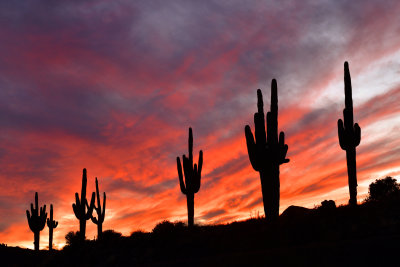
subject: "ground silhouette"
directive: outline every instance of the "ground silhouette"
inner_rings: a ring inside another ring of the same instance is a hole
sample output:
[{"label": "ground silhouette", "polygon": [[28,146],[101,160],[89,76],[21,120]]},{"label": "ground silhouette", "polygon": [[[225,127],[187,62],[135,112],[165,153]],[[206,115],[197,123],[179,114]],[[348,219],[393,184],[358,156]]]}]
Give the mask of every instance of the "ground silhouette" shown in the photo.
[{"label": "ground silhouette", "polygon": [[66,237],[67,245],[60,251],[54,250],[54,252],[40,251],[34,256],[30,250],[0,246],[0,256],[4,262],[11,262],[15,265],[52,266],[123,266],[127,265],[152,266],[195,266],[260,265],[333,266],[343,265],[372,266],[398,266],[397,252],[400,247],[400,194],[390,194],[376,200],[368,200],[357,206],[348,205],[336,207],[332,201],[324,201],[314,209],[292,206],[286,209],[276,221],[267,221],[262,218],[257,218],[221,225],[195,225],[190,230],[185,223],[164,221],[156,225],[152,232],[135,231],[128,237],[112,230],[104,230],[102,240],[81,240],[79,232],[69,232]]}]

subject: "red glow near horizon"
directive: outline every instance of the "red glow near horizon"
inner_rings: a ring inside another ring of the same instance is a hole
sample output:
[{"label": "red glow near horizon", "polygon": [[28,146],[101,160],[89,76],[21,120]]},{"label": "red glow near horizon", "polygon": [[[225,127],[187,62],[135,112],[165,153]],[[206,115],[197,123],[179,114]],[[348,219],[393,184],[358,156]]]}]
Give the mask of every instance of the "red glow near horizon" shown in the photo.
[{"label": "red glow near horizon", "polygon": [[[62,248],[68,231],[77,231],[80,226],[71,209],[75,192],[80,192],[82,169],[88,169],[88,195],[95,190],[94,179],[98,176],[100,191],[107,193],[106,215],[103,230],[112,229],[127,235],[136,230],[150,231],[161,220],[187,221],[185,196],[180,192],[175,158],[187,153],[188,128],[193,127],[195,160],[201,148],[204,154],[201,189],[195,196],[195,222],[202,224],[224,223],[249,218],[251,214],[263,213],[259,175],[252,168],[248,159],[243,127],[248,123],[254,131],[253,115],[256,110],[256,88],[262,88],[266,110],[269,106],[269,88],[272,77],[278,80],[279,106],[279,131],[285,131],[290,162],[281,166],[281,212],[290,205],[312,207],[329,198],[342,205],[348,201],[348,194],[345,152],[339,148],[336,125],[344,107],[343,78],[343,62],[348,59],[352,76],[355,121],[361,125],[362,138],[357,154],[359,202],[366,196],[370,182],[388,175],[398,178],[400,171],[399,113],[400,83],[397,70],[400,63],[399,3],[387,5],[367,2],[359,9],[332,4],[295,6],[283,5],[214,4],[173,1],[155,7],[146,3],[134,4],[123,1],[115,6],[105,2],[94,4],[59,3],[53,6],[33,6],[29,4],[0,6],[0,38],[0,124],[0,243],[33,248],[33,234],[29,229],[25,214],[38,191],[40,205],[54,206],[54,219],[60,222],[54,233],[55,247]],[[86,236],[91,239],[96,236],[96,226],[88,220]],[[48,244],[48,227],[41,234],[41,249]],[[372,11],[380,12],[380,20],[372,19]]]}]

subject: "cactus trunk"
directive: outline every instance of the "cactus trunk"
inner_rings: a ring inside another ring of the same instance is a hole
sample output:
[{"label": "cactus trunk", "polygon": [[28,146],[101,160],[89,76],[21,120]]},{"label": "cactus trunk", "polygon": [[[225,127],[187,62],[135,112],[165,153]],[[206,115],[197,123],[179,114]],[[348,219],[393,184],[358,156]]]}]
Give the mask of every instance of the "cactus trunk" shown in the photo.
[{"label": "cactus trunk", "polygon": [[80,229],[79,227],[80,231],[79,233],[80,235],[82,240],[86,239],[85,238],[86,228],[86,220],[82,220],[82,219],[78,222],[80,222]]},{"label": "cactus trunk", "polygon": [[53,245],[52,247],[53,243],[53,228],[50,227],[49,230],[49,250],[52,251],[53,249]]},{"label": "cactus trunk", "polygon": [[101,240],[102,236],[102,224],[98,224],[97,226],[98,234],[98,240]]},{"label": "cactus trunk", "polygon": [[194,223],[194,194],[188,194],[186,195],[187,199],[187,203],[188,217],[188,226],[189,228],[193,227]]},{"label": "cactus trunk", "polygon": [[34,234],[34,249],[35,251],[39,251],[40,237],[40,231],[35,231]]},{"label": "cactus trunk", "polygon": [[276,220],[279,216],[280,196],[280,189],[279,170],[279,166],[271,166],[270,170],[266,171],[260,171],[260,175],[262,192],[264,211],[265,216],[272,220]]},{"label": "cactus trunk", "polygon": [[352,205],[357,205],[357,184],[356,163],[356,149],[354,146],[354,148],[346,150],[346,155],[347,167],[348,177],[349,191],[350,197],[349,204]]}]

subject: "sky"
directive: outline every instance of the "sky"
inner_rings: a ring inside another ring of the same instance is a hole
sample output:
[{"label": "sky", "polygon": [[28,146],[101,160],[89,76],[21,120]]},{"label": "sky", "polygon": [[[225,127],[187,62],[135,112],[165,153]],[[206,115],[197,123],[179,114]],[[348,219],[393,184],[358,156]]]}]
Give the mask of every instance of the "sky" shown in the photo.
[{"label": "sky", "polygon": [[[269,107],[270,83],[273,78],[277,79],[279,100],[279,130],[285,132],[290,162],[280,167],[280,212],[292,204],[312,208],[326,199],[336,200],[336,204],[345,204],[349,199],[345,154],[340,148],[337,135],[337,120],[342,117],[344,102],[343,63],[348,60],[352,77],[354,116],[362,131],[361,144],[357,147],[358,201],[362,201],[368,192],[368,185],[376,179],[388,176],[400,178],[400,41],[400,1],[119,1],[0,1],[0,243],[33,249],[33,234],[29,229],[25,213],[38,191],[40,204],[54,205],[54,217],[60,224],[54,231],[54,247],[61,248],[65,243],[65,235],[70,231],[78,231],[79,223],[72,210],[75,192],[81,191],[82,168],[88,168],[88,194],[95,190],[95,176],[99,181],[100,191],[107,194],[106,215],[103,230],[112,229],[126,235],[138,230],[149,231],[162,220],[187,222],[186,197],[180,192],[175,157],[187,154],[188,128],[193,127],[195,160],[200,149],[205,153],[200,191],[195,195],[195,222],[199,224],[227,223],[264,214],[259,174],[251,168],[247,153],[244,128],[248,123],[254,131],[253,115],[257,110],[256,90],[260,88],[264,95],[265,108]],[[88,221],[86,237],[93,240],[97,233],[96,225]],[[48,246],[48,227],[41,232],[41,248]]]}]

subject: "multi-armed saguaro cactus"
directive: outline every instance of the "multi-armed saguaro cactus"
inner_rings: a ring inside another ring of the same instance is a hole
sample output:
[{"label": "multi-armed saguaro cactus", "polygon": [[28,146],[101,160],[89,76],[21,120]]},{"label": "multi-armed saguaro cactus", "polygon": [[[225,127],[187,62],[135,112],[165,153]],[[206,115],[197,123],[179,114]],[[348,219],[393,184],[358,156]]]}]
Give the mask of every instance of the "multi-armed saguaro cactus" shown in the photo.
[{"label": "multi-armed saguaro cactus", "polygon": [[29,226],[31,230],[34,234],[34,247],[35,251],[38,251],[39,249],[40,231],[42,231],[46,224],[47,213],[46,212],[46,204],[42,207],[40,207],[40,211],[39,213],[38,198],[38,194],[36,191],[35,196],[35,207],[34,209],[32,202],[31,205],[31,211],[32,215],[27,209],[26,212]]},{"label": "multi-armed saguaro cactus", "polygon": [[352,205],[357,205],[357,185],[356,162],[356,147],[360,144],[361,136],[361,129],[357,123],[353,124],[354,122],[353,114],[352,91],[351,79],[349,69],[348,63],[346,62],[344,63],[345,103],[345,109],[343,110],[344,122],[340,119],[338,121],[338,131],[339,143],[341,148],[346,151],[347,166],[348,176],[348,180],[350,197],[349,204]]},{"label": "multi-armed saguaro cactus", "polygon": [[53,206],[51,203],[50,210],[50,218],[47,219],[47,225],[49,229],[49,248],[50,252],[53,248],[52,249],[53,241],[53,229],[57,227],[58,226],[58,222],[54,220],[53,219]]},{"label": "multi-armed saguaro cactus", "polygon": [[[90,204],[90,207],[86,198],[87,176],[87,174],[86,169],[83,169],[82,182],[81,197],[79,200],[79,194],[75,192],[76,203],[72,204],[73,210],[75,214],[75,215],[80,222],[80,234],[81,240],[85,240],[86,223],[86,219],[87,220],[91,218],[94,206],[95,197],[95,193],[93,191]],[[87,210],[86,212],[86,208],[87,206]]]},{"label": "multi-armed saguaro cactus", "polygon": [[192,227],[194,223],[194,194],[198,192],[200,188],[201,180],[201,173],[203,161],[203,153],[200,149],[199,156],[198,165],[194,164],[193,166],[193,139],[192,130],[193,129],[189,128],[189,153],[188,158],[184,155],[182,156],[183,166],[183,171],[185,178],[185,182],[183,179],[181,162],[179,157],[177,157],[177,166],[180,186],[182,193],[186,195],[187,199],[188,219],[188,226]]},{"label": "multi-armed saguaro cactus", "polygon": [[245,133],[249,159],[254,169],[260,173],[262,191],[265,215],[267,219],[274,220],[278,218],[279,214],[280,186],[279,173],[279,166],[290,161],[286,157],[288,147],[285,143],[284,139],[285,137],[284,132],[280,132],[278,141],[278,105],[277,84],[274,78],[271,85],[271,99],[270,112],[267,112],[267,133],[266,135],[265,126],[263,104],[262,94],[260,89],[257,90],[258,102],[257,100],[258,112],[254,114],[255,134],[255,140],[249,125],[245,126]]},{"label": "multi-armed saguaro cactus", "polygon": [[106,198],[106,194],[107,193],[103,192],[103,208],[101,208],[100,198],[97,176],[95,180],[96,187],[97,207],[95,205],[94,209],[95,209],[98,216],[97,217],[97,218],[92,216],[91,219],[93,223],[97,225],[98,231],[98,240],[100,240],[102,236],[102,225],[104,221],[105,215]]}]

